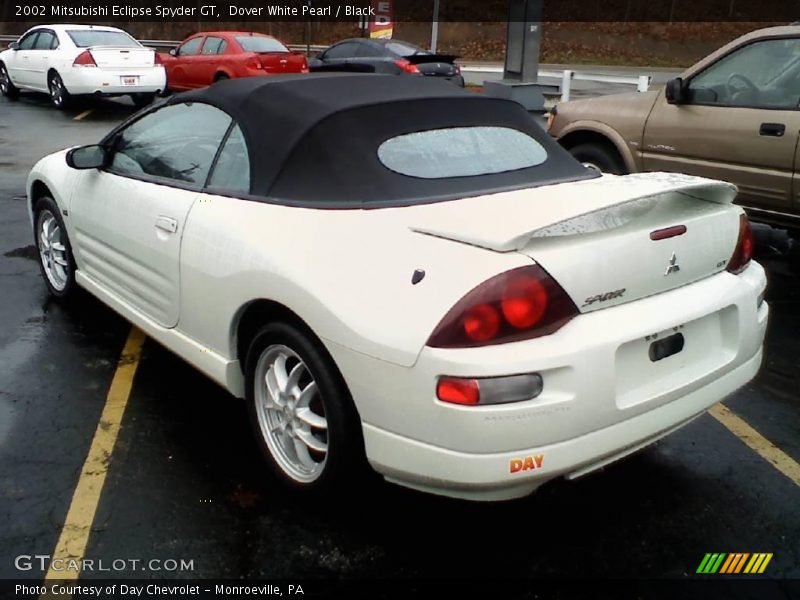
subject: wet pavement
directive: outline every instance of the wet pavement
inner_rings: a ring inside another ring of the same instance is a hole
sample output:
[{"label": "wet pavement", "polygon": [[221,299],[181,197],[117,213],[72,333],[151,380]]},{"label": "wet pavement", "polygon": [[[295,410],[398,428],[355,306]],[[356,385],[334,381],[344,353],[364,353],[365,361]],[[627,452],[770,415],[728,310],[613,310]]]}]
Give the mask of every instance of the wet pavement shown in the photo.
[{"label": "wet pavement", "polygon": [[[277,488],[267,476],[249,432],[244,405],[158,345],[148,341],[145,347],[88,544],[86,559],[191,559],[194,570],[178,571],[125,569],[112,576],[167,578],[328,578],[410,579],[467,578],[691,578],[706,552],[774,552],[766,576],[800,579],[800,488],[708,414],[651,448],[579,480],[554,482],[527,499],[497,504],[473,504],[419,494],[377,481],[368,481],[345,500],[301,500]],[[64,147],[95,141],[134,109],[118,101],[104,101],[63,114],[48,107],[44,98],[26,95],[15,104],[0,98],[0,524],[0,578],[43,578],[42,570],[17,571],[16,556],[53,553],[129,327],[120,317],[87,295],[65,306],[49,300],[39,274],[23,197],[27,172],[39,157]],[[761,258],[769,270],[772,313],[764,365],[757,379],[726,401],[726,405],[795,461],[800,461],[800,250],[783,255],[762,245]],[[80,121],[73,118],[87,108],[93,110]]]}]

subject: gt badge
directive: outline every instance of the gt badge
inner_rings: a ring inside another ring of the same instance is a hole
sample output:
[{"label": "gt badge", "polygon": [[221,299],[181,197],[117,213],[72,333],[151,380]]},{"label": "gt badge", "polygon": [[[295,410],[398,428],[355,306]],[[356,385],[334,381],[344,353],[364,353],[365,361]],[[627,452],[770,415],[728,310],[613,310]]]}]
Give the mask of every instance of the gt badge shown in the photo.
[{"label": "gt badge", "polygon": [[521,471],[532,470],[542,468],[543,464],[544,455],[537,455],[533,456],[527,456],[522,459],[515,458],[510,460],[510,473],[516,473]]},{"label": "gt badge", "polygon": [[671,274],[676,273],[680,271],[680,267],[677,263],[677,258],[675,252],[673,252],[669,262],[669,264],[663,276],[668,276]]}]

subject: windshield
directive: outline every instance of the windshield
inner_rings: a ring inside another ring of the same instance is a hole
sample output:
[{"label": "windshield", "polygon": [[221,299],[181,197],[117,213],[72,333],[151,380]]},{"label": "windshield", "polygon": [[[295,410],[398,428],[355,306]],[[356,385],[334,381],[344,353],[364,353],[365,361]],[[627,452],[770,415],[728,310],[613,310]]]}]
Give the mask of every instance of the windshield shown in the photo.
[{"label": "windshield", "polygon": [[378,149],[378,158],[388,169],[407,176],[430,179],[484,175],[517,170],[542,164],[547,158],[547,152],[536,140],[521,131],[504,127],[477,126],[449,128],[423,131],[394,137],[382,143]]},{"label": "windshield", "polygon": [[67,32],[75,45],[82,48],[97,46],[141,47],[139,43],[126,33],[121,31],[89,30],[72,30]]},{"label": "windshield", "polygon": [[245,52],[265,53],[268,52],[289,52],[289,49],[276,39],[270,37],[260,36],[240,36],[235,38]]}]

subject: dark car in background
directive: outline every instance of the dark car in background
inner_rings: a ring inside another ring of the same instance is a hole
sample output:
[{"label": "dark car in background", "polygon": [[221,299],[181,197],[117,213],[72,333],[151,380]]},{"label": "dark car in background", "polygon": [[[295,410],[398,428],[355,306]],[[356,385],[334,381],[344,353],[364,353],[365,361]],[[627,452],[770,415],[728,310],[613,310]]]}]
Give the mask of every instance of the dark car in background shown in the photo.
[{"label": "dark car in background", "polygon": [[455,62],[457,56],[433,53],[410,43],[392,39],[351,38],[343,40],[329,47],[308,63],[311,71],[339,70],[364,71],[388,74],[407,74],[428,76],[442,78],[463,87],[464,80],[459,67]]},{"label": "dark car in background", "polygon": [[207,86],[221,79],[308,72],[307,60],[304,54],[292,51],[276,38],[261,33],[234,31],[200,32],[189,37],[168,54],[161,54],[160,59],[166,69],[168,90],[173,91],[183,91]]}]

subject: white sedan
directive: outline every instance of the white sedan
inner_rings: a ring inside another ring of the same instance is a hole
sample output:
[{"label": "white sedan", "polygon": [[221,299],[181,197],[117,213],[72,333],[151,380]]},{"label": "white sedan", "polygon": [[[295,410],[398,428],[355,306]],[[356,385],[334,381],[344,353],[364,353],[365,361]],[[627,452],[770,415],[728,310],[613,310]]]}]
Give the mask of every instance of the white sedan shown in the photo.
[{"label": "white sedan", "polygon": [[30,29],[0,54],[0,93],[9,98],[16,99],[21,89],[48,93],[53,105],[59,108],[66,108],[75,96],[97,95],[102,96],[130,95],[136,106],[144,106],[165,89],[166,79],[165,70],[154,50],[146,48],[124,31],[111,27],[80,25],[44,25]]},{"label": "white sedan", "polygon": [[469,499],[495,500],[523,496],[554,477],[578,477],[648,444],[682,426],[749,381],[759,369],[768,314],[765,271],[753,260],[750,227],[728,183],[672,174],[603,175],[582,166],[552,140],[517,103],[465,92],[445,83],[378,75],[319,74],[233,80],[170,98],[123,123],[98,144],[51,154],[34,166],[28,181],[29,208],[46,284],[53,296],[64,297],[83,287],[249,405],[253,428],[273,473],[283,482],[304,490],[340,489],[367,464],[390,481],[431,492]]}]

